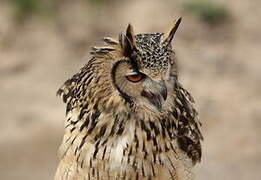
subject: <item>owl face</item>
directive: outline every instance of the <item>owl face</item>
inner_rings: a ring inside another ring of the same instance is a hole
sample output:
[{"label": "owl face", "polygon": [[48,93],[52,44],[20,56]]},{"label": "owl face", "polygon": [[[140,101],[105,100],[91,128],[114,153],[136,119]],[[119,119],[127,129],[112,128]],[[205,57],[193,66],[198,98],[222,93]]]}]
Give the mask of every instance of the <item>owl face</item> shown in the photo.
[{"label": "owl face", "polygon": [[135,104],[137,106],[145,106],[153,110],[161,110],[162,106],[162,102],[167,99],[167,89],[165,80],[167,77],[167,71],[163,75],[165,76],[159,78],[156,76],[153,77],[143,71],[138,69],[129,61],[119,61],[115,70],[115,84],[118,90],[122,96],[124,98],[128,101]]},{"label": "owl face", "polygon": [[154,111],[161,111],[164,103],[168,96],[168,83],[171,66],[171,60],[173,53],[170,43],[178,26],[181,21],[177,21],[170,31],[166,33],[142,34],[134,35],[132,28],[129,24],[126,34],[120,41],[122,45],[123,51],[125,58],[116,62],[113,67],[112,72],[113,81],[115,86],[120,93],[122,97],[128,101],[136,106],[141,106],[146,107]]}]

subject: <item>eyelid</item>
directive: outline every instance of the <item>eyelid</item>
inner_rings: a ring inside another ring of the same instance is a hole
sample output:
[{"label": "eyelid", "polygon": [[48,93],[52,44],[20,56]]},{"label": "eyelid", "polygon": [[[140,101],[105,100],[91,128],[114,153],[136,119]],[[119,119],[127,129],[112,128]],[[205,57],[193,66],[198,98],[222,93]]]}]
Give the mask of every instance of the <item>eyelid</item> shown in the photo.
[{"label": "eyelid", "polygon": [[135,71],[131,71],[127,73],[126,76],[129,76],[141,74],[140,73]]}]

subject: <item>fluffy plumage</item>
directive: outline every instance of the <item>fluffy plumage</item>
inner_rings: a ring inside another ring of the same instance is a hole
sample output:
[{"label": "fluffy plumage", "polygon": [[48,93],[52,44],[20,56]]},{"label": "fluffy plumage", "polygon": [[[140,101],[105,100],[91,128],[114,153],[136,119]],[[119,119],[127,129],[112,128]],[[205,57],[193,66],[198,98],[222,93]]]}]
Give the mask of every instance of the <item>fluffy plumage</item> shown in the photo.
[{"label": "fluffy plumage", "polygon": [[200,123],[196,111],[193,106],[194,101],[191,95],[179,84],[175,55],[171,46],[171,42],[181,20],[180,18],[165,33],[143,34],[134,35],[132,25],[128,26],[126,34],[121,34],[118,41],[104,37],[105,47],[93,47],[91,54],[94,56],[80,71],[71,78],[67,80],[57,93],[67,105],[66,110],[65,133],[60,150],[60,162],[55,176],[55,180],[102,179],[143,179],[150,180],[155,179],[174,180],[193,179],[192,167],[201,160],[201,144],[202,136],[199,129]]}]

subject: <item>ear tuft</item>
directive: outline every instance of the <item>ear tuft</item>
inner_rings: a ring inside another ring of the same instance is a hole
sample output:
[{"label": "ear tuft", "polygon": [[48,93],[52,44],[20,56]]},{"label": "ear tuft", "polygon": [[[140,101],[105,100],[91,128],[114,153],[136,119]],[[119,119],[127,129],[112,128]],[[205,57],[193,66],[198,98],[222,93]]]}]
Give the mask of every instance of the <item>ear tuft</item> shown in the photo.
[{"label": "ear tuft", "polygon": [[136,47],[135,36],[133,29],[133,26],[130,24],[129,24],[126,31],[126,36],[129,40],[132,46],[132,47]]},{"label": "ear tuft", "polygon": [[163,44],[165,44],[169,45],[171,42],[181,22],[182,18],[180,16],[175,22],[171,24],[167,31],[164,33],[163,40]]},{"label": "ear tuft", "polygon": [[133,28],[131,24],[129,24],[126,31],[126,35],[122,34],[121,33],[119,37],[119,41],[121,45],[121,46],[123,49],[124,56],[129,57],[131,57],[133,50],[136,49],[135,35],[134,34]]}]

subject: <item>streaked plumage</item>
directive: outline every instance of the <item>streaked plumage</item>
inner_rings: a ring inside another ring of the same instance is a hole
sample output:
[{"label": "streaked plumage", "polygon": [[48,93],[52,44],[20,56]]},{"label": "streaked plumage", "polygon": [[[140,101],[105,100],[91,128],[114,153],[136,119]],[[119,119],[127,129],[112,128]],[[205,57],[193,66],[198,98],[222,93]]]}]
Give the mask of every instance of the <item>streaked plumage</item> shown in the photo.
[{"label": "streaked plumage", "polygon": [[182,19],[178,19],[169,29],[166,33],[142,34],[134,35],[132,25],[128,26],[126,33],[119,36],[119,41],[104,37],[105,47],[93,47],[91,54],[94,56],[79,72],[65,82],[63,86],[58,90],[58,95],[62,97],[67,106],[66,111],[65,134],[60,149],[60,162],[55,176],[55,180],[106,179],[114,180],[119,179],[152,180],[156,179],[173,180],[193,179],[192,167],[201,160],[201,144],[202,136],[199,129],[200,123],[196,111],[193,106],[193,97],[179,84],[175,55],[170,43]]}]

